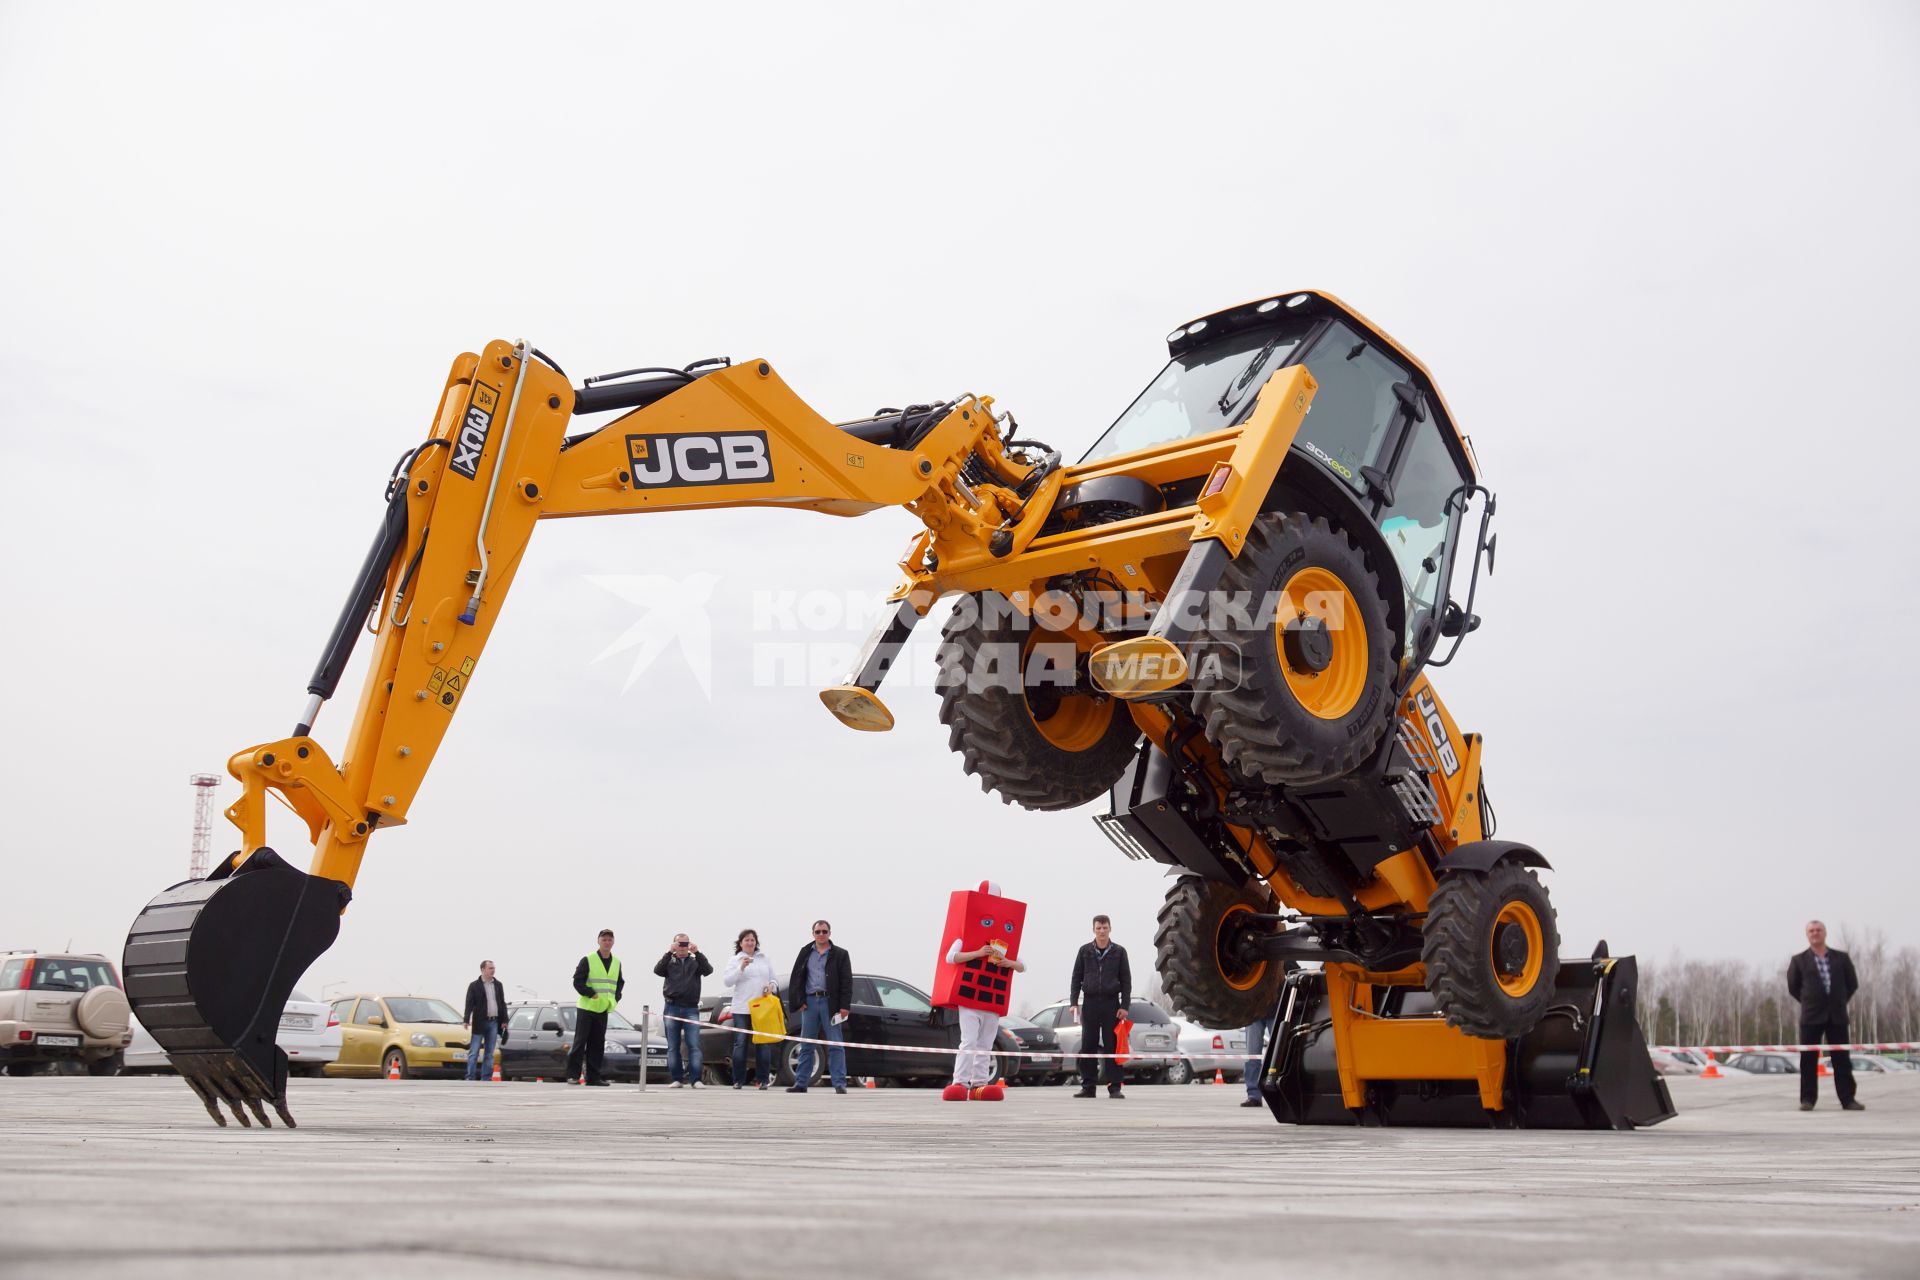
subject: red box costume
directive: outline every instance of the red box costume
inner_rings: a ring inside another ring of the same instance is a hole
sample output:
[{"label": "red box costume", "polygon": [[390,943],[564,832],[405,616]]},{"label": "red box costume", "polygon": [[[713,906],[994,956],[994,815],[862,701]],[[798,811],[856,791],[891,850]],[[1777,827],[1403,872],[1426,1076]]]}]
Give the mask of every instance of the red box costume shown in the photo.
[{"label": "red box costume", "polygon": [[942,935],[932,997],[934,1006],[971,1008],[1001,1016],[1008,1011],[1013,970],[989,963],[984,956],[957,965],[948,961],[954,939],[959,941],[958,951],[971,951],[991,945],[1008,959],[1017,961],[1026,903],[987,892],[989,882],[983,881],[979,889],[953,891]]}]

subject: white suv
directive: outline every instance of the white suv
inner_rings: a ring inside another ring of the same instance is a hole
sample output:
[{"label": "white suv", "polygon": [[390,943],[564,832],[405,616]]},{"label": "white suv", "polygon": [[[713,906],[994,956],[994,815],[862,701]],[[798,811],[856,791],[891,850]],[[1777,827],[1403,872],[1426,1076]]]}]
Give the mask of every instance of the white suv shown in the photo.
[{"label": "white suv", "polygon": [[130,1009],[114,966],[100,954],[63,954],[28,951],[0,952],[0,1059],[10,1076],[36,1075],[50,1064],[80,1063],[93,1075],[114,1075],[121,1069],[124,1049],[132,1038]]}]

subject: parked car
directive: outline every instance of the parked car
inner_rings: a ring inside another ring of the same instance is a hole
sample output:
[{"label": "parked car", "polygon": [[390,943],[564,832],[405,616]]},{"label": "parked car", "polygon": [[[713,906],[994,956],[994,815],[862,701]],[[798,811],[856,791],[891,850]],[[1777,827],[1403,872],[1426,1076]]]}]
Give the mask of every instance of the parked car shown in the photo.
[{"label": "parked car", "polygon": [[[1016,1084],[1057,1084],[1065,1081],[1072,1063],[1062,1055],[1058,1038],[1055,1032],[1023,1017],[1009,1014],[1002,1016],[1000,1025],[1002,1037],[1010,1034],[1026,1053],[1010,1077]],[[1003,1066],[1011,1060],[1002,1059]]]},{"label": "parked car", "polygon": [[[1225,1081],[1237,1082],[1244,1079],[1247,1040],[1244,1028],[1223,1031],[1210,1029],[1188,1020],[1176,1018],[1172,1020],[1177,1034],[1177,1044],[1180,1056],[1168,1065],[1166,1083],[1184,1084],[1196,1079],[1211,1082],[1217,1067]],[[1230,1059],[1207,1056],[1222,1053],[1237,1054]]]},{"label": "parked car", "polygon": [[1704,1054],[1698,1050],[1682,1048],[1671,1048],[1662,1050],[1679,1064],[1691,1066],[1698,1070],[1704,1070],[1706,1060]]},{"label": "parked car", "polygon": [[[579,1010],[576,1004],[553,1002],[511,1002],[509,1008],[507,1041],[500,1049],[501,1074],[504,1080],[544,1080],[562,1082],[566,1077],[566,1061],[572,1049]],[[602,1074],[610,1080],[638,1083],[641,1061],[646,1061],[649,1081],[667,1079],[667,1042],[657,1022],[650,1026],[646,1037],[617,1009],[609,1011]]]},{"label": "parked car", "polygon": [[1698,1075],[1704,1068],[1692,1062],[1680,1051],[1657,1048],[1649,1048],[1649,1058],[1656,1073],[1663,1076]]},{"label": "parked car", "polygon": [[[330,1005],[313,999],[297,989],[290,994],[278,1023],[276,1042],[288,1056],[290,1074],[321,1076],[326,1065],[338,1059],[342,1043],[339,1021]],[[131,1042],[125,1052],[123,1071],[127,1073],[170,1072],[173,1068],[164,1051],[136,1018]]]},{"label": "parked car", "polygon": [[[1134,1024],[1129,1046],[1131,1053],[1123,1069],[1124,1079],[1164,1083],[1173,1064],[1179,1060],[1173,1022],[1168,1014],[1150,1001],[1135,998],[1129,1006],[1129,1015]],[[1077,1014],[1067,1002],[1061,1001],[1040,1010],[1032,1019],[1036,1025],[1054,1032],[1064,1056],[1070,1060],[1080,1049],[1082,1032]],[[1068,1072],[1077,1074],[1077,1068],[1069,1061]]]},{"label": "parked car", "polygon": [[103,956],[17,950],[0,954],[0,1058],[8,1075],[25,1076],[60,1067],[83,1069],[94,1075],[114,1075],[120,1070],[125,1048],[132,1039],[131,1011],[115,967]]},{"label": "parked car", "polygon": [[1799,1074],[1798,1054],[1759,1052],[1737,1052],[1728,1055],[1721,1066],[1753,1074],[1769,1075],[1776,1074]]},{"label": "parked car", "polygon": [[1849,1054],[1852,1068],[1858,1072],[1881,1073],[1903,1073],[1914,1069],[1912,1065],[1879,1053],[1865,1052],[1853,1052]]},{"label": "parked car", "polygon": [[323,1068],[327,1076],[378,1077],[388,1075],[396,1064],[403,1079],[420,1076],[460,1079],[465,1073],[469,1034],[459,1011],[444,1001],[432,997],[363,995],[344,996],[331,1002],[332,1015],[337,1021],[342,1040],[337,1059]]},{"label": "parked car", "polygon": [[[861,1045],[874,1044],[883,1048],[850,1047],[845,1050],[848,1077],[867,1077],[899,1084],[942,1084],[953,1076],[954,1060],[950,1054],[913,1052],[917,1048],[957,1049],[959,1038],[957,1009],[934,1009],[929,996],[906,982],[881,975],[854,974],[853,999],[843,1031],[847,1041]],[[732,1031],[728,1002],[714,1001],[707,1026],[701,1028],[703,1073],[710,1084],[731,1084]],[[773,1045],[776,1083],[793,1084],[801,1045],[787,1040]],[[1008,1077],[1012,1083],[1043,1083],[1058,1069],[1053,1062],[1031,1062],[1023,1054],[1019,1069]],[[996,1051],[1019,1055],[1020,1042],[1004,1024],[996,1037]],[[809,1083],[816,1083],[826,1076],[826,1047],[820,1046]],[[789,1009],[788,1034],[798,1034],[798,1020]],[[784,1001],[786,993],[784,979],[778,991]]]}]

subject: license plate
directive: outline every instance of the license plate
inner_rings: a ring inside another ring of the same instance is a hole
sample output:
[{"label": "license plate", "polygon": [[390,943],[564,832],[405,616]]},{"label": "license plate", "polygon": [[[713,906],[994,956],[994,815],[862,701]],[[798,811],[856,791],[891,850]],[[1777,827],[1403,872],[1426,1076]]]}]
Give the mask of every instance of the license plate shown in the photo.
[{"label": "license plate", "polygon": [[283,1030],[307,1030],[312,1028],[312,1019],[305,1015],[292,1015],[281,1018],[279,1026]]},{"label": "license plate", "polygon": [[1028,1061],[1034,1063],[1051,1063],[1054,1059],[1052,1055],[1038,1054],[1030,1054],[1027,1058]]},{"label": "license plate", "polygon": [[80,1039],[76,1036],[54,1035],[40,1035],[35,1038],[37,1043],[42,1045],[60,1047],[79,1047]]},{"label": "license plate", "polygon": [[452,1053],[452,1060],[458,1062],[463,1062],[467,1060],[468,1055],[466,1050],[454,1050]]}]

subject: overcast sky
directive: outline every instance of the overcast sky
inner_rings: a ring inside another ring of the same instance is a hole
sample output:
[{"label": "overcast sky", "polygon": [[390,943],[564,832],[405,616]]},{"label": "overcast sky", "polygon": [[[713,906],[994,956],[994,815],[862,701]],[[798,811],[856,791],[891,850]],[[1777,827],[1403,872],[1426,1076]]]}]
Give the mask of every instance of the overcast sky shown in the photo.
[{"label": "overcast sky", "polygon": [[[1429,364],[1499,493],[1500,563],[1477,608],[1487,621],[1436,684],[1465,729],[1480,732],[1502,833],[1544,850],[1566,949],[1780,959],[1808,916],[1916,942],[1908,655],[1917,623],[1911,555],[1920,266],[1920,10],[1902,4],[1557,7],[1089,5],[607,7],[0,5],[0,724],[0,944],[119,952],[128,922],[188,866],[193,774],[290,730],[313,662],[378,518],[387,469],[426,429],[450,360],[495,338],[528,338],[580,375],[720,355],[767,358],[830,419],[971,390],[997,395],[1031,434],[1076,457],[1159,368],[1174,324],[1250,297],[1311,285],[1351,301]],[[738,511],[543,525],[409,825],[373,840],[340,939],[302,986],[459,995],[482,955],[510,986],[556,996],[602,924],[647,969],[677,929],[718,953],[748,924],[784,962],[825,914],[861,969],[928,983],[948,892],[990,875],[1031,906],[1019,1005],[1056,999],[1091,912],[1108,911],[1144,973],[1164,881],[1108,846],[1088,817],[1005,808],[959,770],[928,688],[891,688],[892,735],[851,734],[824,714],[811,687],[755,683],[755,592],[816,589],[859,599],[890,587],[913,517]],[[597,661],[644,613],[605,582],[656,574],[712,593],[711,697],[677,650],[634,674],[630,651]],[[359,680],[350,673],[315,733],[337,752]],[[290,820],[273,837],[304,864]]]}]

